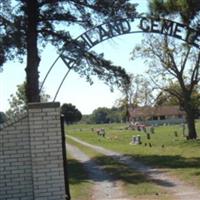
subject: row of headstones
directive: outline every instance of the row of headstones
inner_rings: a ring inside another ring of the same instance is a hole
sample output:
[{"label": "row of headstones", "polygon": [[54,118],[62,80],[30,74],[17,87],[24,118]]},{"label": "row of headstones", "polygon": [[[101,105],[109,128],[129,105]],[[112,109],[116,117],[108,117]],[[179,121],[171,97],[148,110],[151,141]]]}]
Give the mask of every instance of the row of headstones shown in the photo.
[{"label": "row of headstones", "polygon": [[[155,132],[154,127],[152,126],[150,126],[148,130],[146,127],[140,127],[138,130],[145,132],[146,134],[147,139],[150,140],[151,138],[151,134],[154,134]],[[133,136],[132,139],[131,143],[134,144],[142,144],[141,137],[140,135],[136,135],[138,136]],[[183,130],[183,137],[186,137],[185,132],[185,124],[181,124],[181,126]],[[178,132],[176,131],[174,131],[174,136],[177,137],[178,137]],[[148,143],[150,144],[152,143]],[[146,144],[145,146],[147,146]],[[148,145],[150,146],[152,145]]]},{"label": "row of headstones", "polygon": [[[142,129],[140,128],[139,130],[144,132],[145,134],[146,132],[146,136],[149,141],[151,138],[151,134],[154,134],[155,132],[155,130],[153,126],[150,127],[146,128],[147,127],[142,127]],[[135,144],[142,144],[141,137],[140,135],[136,135],[138,136],[133,136],[132,138],[132,142],[130,143]]]}]

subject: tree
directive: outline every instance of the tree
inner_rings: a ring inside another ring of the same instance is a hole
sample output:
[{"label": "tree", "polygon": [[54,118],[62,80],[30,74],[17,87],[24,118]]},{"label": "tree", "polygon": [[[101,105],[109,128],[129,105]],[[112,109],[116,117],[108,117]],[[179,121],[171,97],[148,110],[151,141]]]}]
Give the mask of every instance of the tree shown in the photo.
[{"label": "tree", "polygon": [[[180,101],[180,99],[170,93],[170,91],[175,91],[179,93],[181,93],[181,89],[178,83],[177,82],[175,83],[165,87],[158,95],[156,99],[155,106],[170,105],[179,105],[181,110],[185,109],[182,106],[182,101]],[[194,113],[195,118],[197,118],[199,117],[200,101],[200,97],[199,86],[196,86],[192,92],[191,99],[192,108],[192,112]]]},{"label": "tree", "polygon": [[159,16],[180,16],[184,24],[185,22],[186,24],[194,27],[198,27],[200,25],[198,25],[200,21],[199,14],[198,12],[200,11],[200,2],[195,0],[151,0],[149,2],[149,9],[151,13],[151,14]]},{"label": "tree", "polygon": [[153,103],[154,98],[153,95],[153,89],[150,83],[147,79],[147,78],[142,75],[135,75],[131,74],[130,77],[130,83],[126,85],[123,86],[121,90],[122,96],[118,101],[118,105],[119,107],[123,107],[127,117],[129,120],[129,111],[128,111],[130,107],[133,108],[140,106],[145,106],[154,104]]},{"label": "tree", "polygon": [[[24,59],[24,55],[26,55],[26,81],[27,83],[25,92],[28,102],[40,102],[39,89],[39,66],[41,58],[40,55],[41,50],[49,43],[53,45],[58,49],[58,54],[64,51],[69,43],[77,46],[76,50],[81,50],[83,58],[78,67],[74,68],[74,70],[91,82],[90,75],[96,75],[101,79],[105,81],[111,85],[115,84],[120,85],[122,81],[130,79],[123,68],[115,66],[110,62],[93,52],[87,52],[85,47],[82,42],[78,42],[74,40],[70,33],[73,28],[89,29],[100,23],[110,20],[123,17],[130,17],[136,15],[135,6],[137,5],[130,3],[132,0],[109,0],[111,1],[103,0],[50,0],[30,0],[26,1],[16,0],[0,2],[0,33],[1,37],[0,44],[0,65],[4,64],[7,60],[12,60],[18,57],[22,62]],[[76,55],[76,51],[71,53]],[[70,49],[66,53],[70,53]]]},{"label": "tree", "polygon": [[[200,3],[199,1],[191,0],[176,0],[178,1],[168,0],[165,1],[161,0],[151,0],[149,3],[150,12],[160,17],[161,16],[170,16],[174,15],[177,19],[177,17],[184,23],[189,26],[191,26],[195,28],[199,28],[200,20],[199,12],[200,10]],[[199,67],[198,58],[197,58],[195,67],[193,68],[194,70],[191,76],[191,80],[190,83],[189,83],[184,86],[182,85],[181,89],[186,88],[191,88],[186,90],[185,100],[187,97],[189,102],[193,102],[192,98],[191,100],[192,95],[192,91],[191,89],[195,88],[195,80],[198,84],[198,73]],[[196,138],[196,133],[194,121],[190,116],[188,120],[189,136],[191,138]],[[191,48],[189,45],[185,45],[188,47],[187,50],[186,56],[184,60],[186,61],[188,56]],[[183,61],[183,66],[185,65]],[[187,107],[189,106],[185,106],[183,107]],[[193,106],[192,104],[191,107]]]},{"label": "tree", "polygon": [[123,113],[123,110],[121,108],[117,107],[108,108],[104,107],[99,107],[93,111],[91,115],[83,116],[83,119],[81,121],[84,123],[94,124],[111,123],[119,123],[123,121],[125,121]]},{"label": "tree", "polygon": [[140,74],[136,75],[132,75],[134,74],[130,75],[131,78],[129,86],[122,91],[122,93],[124,92],[127,97],[128,101],[128,104],[133,106],[135,107],[139,106],[143,106],[152,105],[153,95],[152,93],[153,89],[151,86],[151,84],[147,78],[147,77],[144,76]]},{"label": "tree", "polygon": [[90,116],[88,120],[88,123],[102,124],[103,123],[119,123],[123,121],[125,122],[126,120],[126,115],[125,117],[123,108],[119,107],[105,108],[107,107],[100,107],[96,109],[95,109]]},{"label": "tree", "polygon": [[105,123],[109,123],[110,121],[109,116],[109,112],[110,112],[108,108],[104,107],[100,107],[96,109],[92,112],[91,119],[92,123],[101,124]]},{"label": "tree", "polygon": [[0,124],[4,123],[6,121],[6,117],[5,113],[1,112],[0,113]]},{"label": "tree", "polygon": [[64,116],[64,119],[67,124],[71,124],[75,122],[77,122],[81,120],[82,116],[81,112],[73,105],[70,103],[68,104],[66,103],[62,105],[61,108],[61,112]]},{"label": "tree", "polygon": [[176,97],[171,95],[170,93],[163,91],[159,92],[159,93],[155,101],[154,107],[155,106],[167,106],[165,105],[169,106],[180,105],[177,98]]},{"label": "tree", "polygon": [[[10,97],[9,101],[10,107],[6,114],[9,118],[11,118],[21,113],[24,113],[27,109],[27,105],[28,101],[26,96],[25,93],[26,82],[22,82],[24,83],[17,85],[17,90],[15,94],[11,94]],[[41,92],[41,102],[48,102],[48,101],[50,97],[47,93],[46,95],[43,89]]]},{"label": "tree", "polygon": [[[164,90],[177,98],[181,107],[183,108],[186,113],[186,117],[188,129],[189,133],[188,132],[189,139],[196,139],[197,137],[195,126],[195,122],[194,109],[192,101],[192,95],[200,80],[199,68],[200,62],[200,55],[198,51],[191,46],[187,44],[177,43],[172,37],[171,39],[166,36],[162,37],[161,36],[149,35],[150,36],[143,40],[141,45],[136,46],[133,51],[133,59],[138,56],[146,59],[144,60],[150,63],[148,72],[151,76],[151,80],[156,86],[162,90]],[[166,85],[172,85],[176,83],[178,83],[178,87],[168,87],[171,89],[166,89]]]},{"label": "tree", "polygon": [[108,116],[110,124],[111,123],[119,123],[123,121],[123,116],[124,118],[123,114],[123,110],[122,112],[121,109],[117,107],[111,107],[113,108],[109,109]]}]

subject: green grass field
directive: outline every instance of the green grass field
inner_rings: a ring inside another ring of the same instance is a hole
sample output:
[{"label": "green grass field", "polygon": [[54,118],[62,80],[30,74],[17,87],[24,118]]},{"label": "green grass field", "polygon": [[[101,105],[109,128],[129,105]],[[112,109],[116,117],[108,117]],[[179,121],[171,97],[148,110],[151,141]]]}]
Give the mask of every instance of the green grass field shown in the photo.
[{"label": "green grass field", "polygon": [[[194,141],[187,141],[183,136],[182,126],[177,125],[171,126],[161,126],[155,128],[155,133],[150,135],[152,139],[148,140],[144,132],[130,130],[126,130],[126,124],[110,124],[108,125],[72,125],[66,127],[66,134],[74,136],[90,143],[105,147],[125,154],[137,159],[145,163],[162,169],[183,180],[193,184],[200,188],[200,140]],[[141,135],[142,145],[136,145],[130,144],[133,135]],[[92,131],[102,127],[106,129],[106,136],[105,138],[98,136],[95,131]],[[200,125],[198,122],[197,127],[198,132],[200,132]],[[101,159],[101,164],[105,163],[105,166],[107,162],[105,158],[103,162]],[[92,157],[98,159],[98,155],[93,154]],[[174,131],[177,131],[178,135],[176,138]],[[149,143],[152,143],[150,148]]]}]

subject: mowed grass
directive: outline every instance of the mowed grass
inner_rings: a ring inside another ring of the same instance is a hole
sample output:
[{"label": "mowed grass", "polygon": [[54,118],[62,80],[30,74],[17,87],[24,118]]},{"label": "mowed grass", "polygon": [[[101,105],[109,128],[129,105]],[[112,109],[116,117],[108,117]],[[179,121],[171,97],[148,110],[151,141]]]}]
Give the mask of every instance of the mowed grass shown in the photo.
[{"label": "mowed grass", "polygon": [[[66,134],[74,136],[92,144],[94,144],[123,153],[141,161],[144,163],[163,169],[168,172],[200,188],[200,140],[194,141],[187,141],[183,135],[183,131],[181,125],[167,126],[161,126],[155,128],[155,133],[150,135],[152,139],[148,140],[144,132],[130,130],[126,130],[126,124],[109,124],[105,125],[72,125],[66,127]],[[142,145],[131,145],[131,138],[135,135],[141,135]],[[104,128],[106,131],[106,136],[105,138],[97,136],[95,130],[99,128]],[[197,123],[197,129],[200,133],[200,123]],[[178,133],[177,137],[175,136],[174,131]],[[150,148],[149,143],[152,143]]]},{"label": "mowed grass", "polygon": [[[88,147],[82,145],[68,138],[68,143],[69,143],[77,147],[82,151],[91,157],[91,159],[101,166],[101,169],[105,170],[112,178],[115,181],[119,181],[123,189],[128,196],[137,200],[141,199],[146,200],[151,200],[149,199],[156,200],[170,200],[170,194],[166,192],[166,191],[162,189],[153,181],[148,179],[142,174],[138,172],[128,168],[125,164],[122,164],[113,159],[112,157],[106,156],[100,153],[95,151]],[[77,190],[77,187],[81,187],[81,185],[74,187],[75,186],[72,186],[73,190]]]}]

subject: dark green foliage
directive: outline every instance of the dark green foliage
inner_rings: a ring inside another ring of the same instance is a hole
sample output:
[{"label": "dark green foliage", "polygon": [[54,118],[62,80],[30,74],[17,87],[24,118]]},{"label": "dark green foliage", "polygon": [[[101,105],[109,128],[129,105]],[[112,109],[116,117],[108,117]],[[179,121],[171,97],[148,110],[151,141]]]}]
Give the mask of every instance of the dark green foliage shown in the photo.
[{"label": "dark green foliage", "polygon": [[61,113],[64,115],[64,119],[67,124],[71,124],[75,122],[79,122],[81,120],[82,116],[81,112],[73,105],[71,103],[67,104],[68,103],[64,104],[63,104],[61,108]]},{"label": "dark green foliage", "polygon": [[0,112],[0,124],[4,123],[6,119],[6,115],[2,112]]},{"label": "dark green foliage", "polygon": [[[177,96],[173,95],[173,92],[179,94],[181,94],[181,89],[178,83],[174,83],[167,87],[163,88],[163,91],[160,92],[157,97],[155,102],[155,106],[172,105],[179,105],[181,110],[184,110],[184,103],[183,99],[185,98],[177,98]],[[190,102],[192,112],[196,119],[197,118],[198,118],[200,114],[200,97],[199,86],[196,86],[193,90],[191,96],[191,104]]]},{"label": "dark green foliage", "polygon": [[199,19],[198,13],[200,9],[200,2],[197,0],[155,0],[151,0],[149,3],[149,7],[152,14],[159,15],[159,16],[174,15],[179,15],[184,23],[196,26],[198,25]]},{"label": "dark green foliage", "polygon": [[[108,1],[104,0],[86,0],[82,1],[78,0],[30,0],[26,1],[16,0],[11,1],[1,1],[0,6],[0,67],[8,60],[13,60],[17,58],[22,62],[26,55],[26,79],[27,83],[26,88],[26,95],[28,102],[35,102],[40,101],[39,92],[39,64],[41,60],[40,53],[43,48],[48,44],[52,44],[57,48],[59,53],[63,52],[69,43],[77,46],[76,50],[81,49],[83,57],[75,71],[92,83],[91,76],[96,75],[102,80],[112,87],[114,84],[120,86],[130,80],[124,69],[114,66],[110,61],[106,61],[104,58],[93,52],[87,53],[83,45],[75,42],[74,37],[69,34],[73,31],[73,28],[81,28],[82,30],[91,28],[98,24],[104,23],[110,20],[134,16],[136,15],[135,6],[137,5],[130,3],[132,0],[112,0]],[[65,52],[65,56],[70,56],[70,54],[75,54],[78,52],[69,52],[73,49],[69,49]]]},{"label": "dark green foliage", "polygon": [[115,107],[111,107],[113,108],[109,109],[108,117],[109,117],[111,123],[115,122],[113,123],[119,123],[123,121],[124,121],[125,116],[123,116],[123,111],[119,108]]},{"label": "dark green foliage", "polygon": [[[10,99],[8,99],[10,107],[8,111],[6,113],[7,117],[10,118],[14,117],[19,114],[25,112],[27,108],[27,102],[28,104],[27,98],[25,94],[26,81],[21,84],[17,85],[17,90],[15,94],[11,94],[10,97]],[[48,102],[48,101],[50,97],[47,93],[46,95],[43,89],[41,92],[41,102]]]},{"label": "dark green foliage", "polygon": [[111,109],[109,108],[104,107],[100,107],[96,109],[95,109],[92,114],[91,114],[89,119],[88,122],[89,123],[101,124],[106,123],[118,123],[124,121],[125,121],[125,117],[124,112],[122,108],[112,107]]},{"label": "dark green foliage", "polygon": [[91,121],[97,124],[109,123],[110,120],[108,114],[109,116],[109,109],[104,107],[100,108],[97,108],[97,109],[93,111],[91,118]]}]

